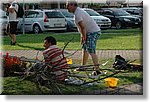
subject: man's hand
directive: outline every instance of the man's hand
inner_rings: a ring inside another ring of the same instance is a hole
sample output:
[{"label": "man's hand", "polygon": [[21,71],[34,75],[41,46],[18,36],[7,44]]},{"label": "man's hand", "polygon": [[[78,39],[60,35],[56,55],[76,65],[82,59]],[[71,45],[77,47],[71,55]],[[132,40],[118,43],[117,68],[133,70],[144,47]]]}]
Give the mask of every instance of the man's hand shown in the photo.
[{"label": "man's hand", "polygon": [[85,37],[81,37],[81,41],[82,40],[81,42],[84,46],[86,42],[86,38]]}]

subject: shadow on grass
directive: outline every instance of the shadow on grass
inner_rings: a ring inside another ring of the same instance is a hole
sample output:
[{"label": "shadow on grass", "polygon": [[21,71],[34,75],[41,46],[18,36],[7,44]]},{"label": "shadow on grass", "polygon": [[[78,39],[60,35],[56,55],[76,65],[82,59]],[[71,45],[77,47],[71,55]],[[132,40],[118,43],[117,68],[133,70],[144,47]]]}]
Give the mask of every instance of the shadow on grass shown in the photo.
[{"label": "shadow on grass", "polygon": [[133,75],[133,73],[126,73],[126,75],[124,74],[125,75],[121,74],[123,75],[117,75],[117,78],[122,79],[126,79],[126,81],[129,81],[135,83],[143,83],[143,79],[142,72],[138,72],[142,74],[135,76],[137,75]]},{"label": "shadow on grass", "polygon": [[15,44],[18,45],[20,47],[33,49],[36,50],[43,50],[43,48],[39,48],[28,46],[23,45],[19,44]]}]

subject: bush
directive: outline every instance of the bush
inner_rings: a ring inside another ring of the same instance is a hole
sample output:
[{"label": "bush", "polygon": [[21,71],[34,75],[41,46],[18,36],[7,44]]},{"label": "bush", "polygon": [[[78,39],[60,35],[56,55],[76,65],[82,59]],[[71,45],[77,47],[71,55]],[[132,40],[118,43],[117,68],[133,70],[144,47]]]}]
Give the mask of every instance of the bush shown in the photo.
[{"label": "bush", "polygon": [[14,56],[9,56],[9,55],[7,52],[5,56],[3,56],[3,67],[4,77],[11,76],[15,76],[18,75],[14,72],[23,72],[24,71],[23,64],[19,59],[18,57]]}]

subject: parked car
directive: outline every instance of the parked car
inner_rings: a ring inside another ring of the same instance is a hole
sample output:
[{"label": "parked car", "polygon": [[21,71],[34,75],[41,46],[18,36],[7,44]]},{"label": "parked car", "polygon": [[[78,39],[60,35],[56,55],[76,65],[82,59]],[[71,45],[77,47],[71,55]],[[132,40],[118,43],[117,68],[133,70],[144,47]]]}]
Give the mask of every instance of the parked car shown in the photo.
[{"label": "parked car", "polygon": [[67,11],[69,10],[66,9],[59,9],[66,18],[67,22],[67,31],[76,31],[77,30],[77,26],[76,26],[74,21],[75,19],[74,18],[74,14]]},{"label": "parked car", "polygon": [[8,22],[7,15],[6,17],[6,12],[0,9],[0,25],[1,33],[5,35],[6,25],[7,27]]},{"label": "parked car", "polygon": [[[66,31],[67,27],[67,24],[66,19],[63,15],[59,10],[28,10],[26,11],[25,12],[25,21],[24,23],[25,27],[25,31],[28,32],[32,31],[33,32],[37,34],[38,33],[45,31],[52,31],[50,30],[57,31]],[[22,32],[23,28],[23,18],[21,18],[18,25],[18,30],[19,28]]]},{"label": "parked car", "polygon": [[126,11],[132,15],[136,17],[139,17],[141,20],[141,27],[143,27],[143,8],[131,7],[127,7],[129,8],[121,8],[121,9]]},{"label": "parked car", "polygon": [[114,26],[118,29],[122,28],[123,27],[140,27],[141,25],[141,21],[139,17],[137,17],[133,16],[124,10],[123,10],[116,8],[101,8],[101,10],[97,11],[104,16],[105,16],[109,18],[110,18],[111,22],[112,22],[112,26]]},{"label": "parked car", "polygon": [[125,7],[127,8],[122,8],[120,9],[124,10],[133,15],[136,15],[143,16],[143,9],[142,8],[132,7]]},{"label": "parked car", "polygon": [[111,20],[108,18],[101,15],[94,10],[92,9],[87,8],[83,8],[83,10],[87,12],[95,21],[101,29],[107,29],[111,27]]}]

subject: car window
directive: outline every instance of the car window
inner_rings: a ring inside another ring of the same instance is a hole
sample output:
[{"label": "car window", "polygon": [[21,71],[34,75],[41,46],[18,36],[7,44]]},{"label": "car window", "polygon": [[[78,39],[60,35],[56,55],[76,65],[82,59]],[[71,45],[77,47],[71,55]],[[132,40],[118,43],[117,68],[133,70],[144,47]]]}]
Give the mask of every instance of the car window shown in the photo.
[{"label": "car window", "polygon": [[113,12],[111,11],[105,11],[104,14],[107,15],[113,15]]},{"label": "car window", "polygon": [[91,16],[100,16],[100,14],[95,11],[91,10],[84,10]]},{"label": "car window", "polygon": [[134,10],[134,14],[139,15],[140,15],[140,11],[138,10]]},{"label": "car window", "polygon": [[70,12],[63,10],[65,11],[61,11],[64,16],[66,17],[73,18],[75,16],[71,13],[68,13]]},{"label": "car window", "polygon": [[45,12],[45,14],[46,14],[48,18],[64,18],[63,14],[62,14],[59,12]]},{"label": "car window", "polygon": [[123,10],[115,10],[114,13],[116,16],[126,16],[131,15],[129,13]]},{"label": "car window", "polygon": [[135,12],[132,10],[126,10],[127,12],[131,13]]},{"label": "car window", "polygon": [[26,19],[27,18],[35,18],[37,15],[38,14],[40,13],[33,11],[29,11],[25,12]]},{"label": "car window", "polygon": [[35,16],[38,18],[42,18],[43,16],[43,14],[44,13],[40,12]]}]

